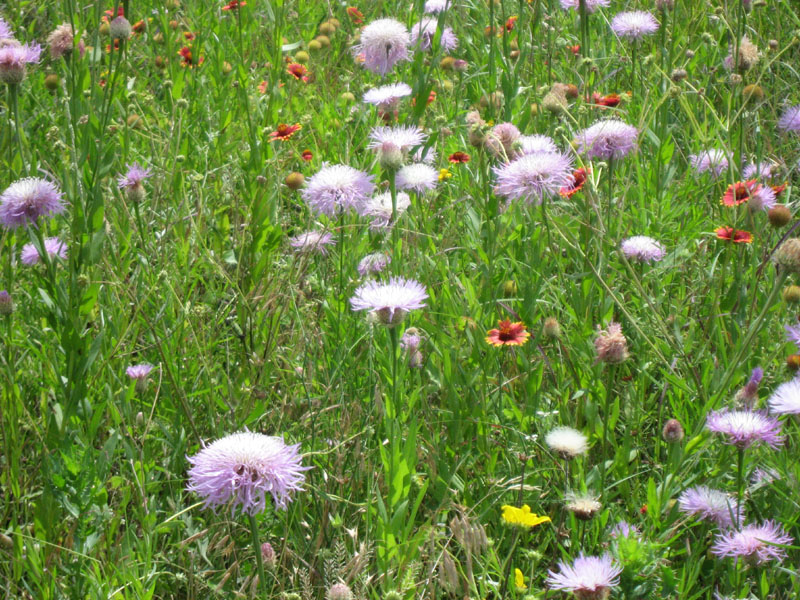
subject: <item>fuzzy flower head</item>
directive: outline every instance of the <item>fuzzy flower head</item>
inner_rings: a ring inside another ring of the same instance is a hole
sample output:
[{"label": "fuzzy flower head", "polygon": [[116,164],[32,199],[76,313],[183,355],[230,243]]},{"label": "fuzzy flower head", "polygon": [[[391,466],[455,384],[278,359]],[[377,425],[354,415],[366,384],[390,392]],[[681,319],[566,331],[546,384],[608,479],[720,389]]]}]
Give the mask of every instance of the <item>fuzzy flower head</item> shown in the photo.
[{"label": "fuzzy flower head", "polygon": [[590,494],[576,494],[571,492],[566,496],[565,508],[579,519],[585,521],[590,520],[601,510],[602,506],[597,497]]},{"label": "fuzzy flower head", "polygon": [[428,190],[434,190],[439,179],[439,172],[434,168],[424,163],[416,163],[404,166],[397,171],[396,176],[396,185],[398,189],[407,190],[412,190],[418,194],[422,194]]},{"label": "fuzzy flower head", "polygon": [[796,324],[794,325],[787,325],[784,327],[787,341],[794,343],[797,348],[798,352],[800,352],[800,324]]},{"label": "fuzzy flower head", "polygon": [[531,512],[529,505],[524,505],[520,508],[508,505],[502,507],[502,518],[505,523],[523,528],[530,529],[546,522],[551,522],[550,518],[544,515],[540,516]]},{"label": "fuzzy flower head", "polygon": [[134,201],[141,201],[144,197],[144,189],[142,182],[151,176],[151,170],[148,168],[143,168],[137,163],[127,165],[127,172],[123,175],[119,176],[118,181],[118,187],[125,192],[129,200]]},{"label": "fuzzy flower head", "polygon": [[540,204],[545,196],[556,196],[562,187],[570,185],[573,181],[572,166],[572,158],[565,153],[537,152],[523,155],[508,164],[493,168],[498,179],[495,190],[497,194],[506,198],[510,201],[519,199],[529,203]]},{"label": "fuzzy flower head", "polygon": [[426,0],[424,7],[424,12],[427,14],[438,14],[448,9],[452,4],[452,0]]},{"label": "fuzzy flower head", "polygon": [[313,231],[307,231],[290,238],[289,243],[297,252],[309,254],[313,253],[317,253],[325,257],[328,253],[328,247],[336,244],[336,241],[331,233],[327,232]]},{"label": "fuzzy flower head", "polygon": [[[373,196],[364,203],[359,210],[359,215],[373,218],[369,228],[375,230],[383,230],[387,229],[393,225],[392,218],[393,217],[391,192],[384,192]],[[395,219],[399,219],[402,214],[410,207],[410,199],[409,195],[403,192],[396,193],[395,208]]]},{"label": "fuzzy flower head", "polygon": [[523,322],[517,322],[513,323],[509,320],[500,320],[498,323],[498,328],[489,330],[485,339],[490,345],[498,347],[503,346],[523,346],[531,336]]},{"label": "fuzzy flower head", "polygon": [[379,252],[367,255],[359,262],[357,269],[359,274],[363,277],[373,274],[382,273],[391,262],[391,258],[387,255]]},{"label": "fuzzy flower head", "polygon": [[777,125],[779,129],[785,132],[800,132],[800,104],[792,106],[785,110],[779,119]]},{"label": "fuzzy flower head", "polygon": [[555,143],[552,138],[546,135],[538,134],[521,136],[517,139],[518,152],[521,154],[531,154],[540,152],[555,153],[559,151]]},{"label": "fuzzy flower head", "polygon": [[382,126],[373,128],[369,135],[370,141],[368,148],[375,150],[382,148],[387,143],[392,144],[401,150],[404,154],[407,153],[414,147],[423,145],[428,137],[417,127],[413,126],[402,126],[390,127]]},{"label": "fuzzy flower head", "polygon": [[549,432],[545,437],[545,444],[552,450],[564,458],[573,458],[585,454],[588,449],[588,440],[586,436],[579,431],[569,427],[557,427]]},{"label": "fuzzy flower head", "polygon": [[608,119],[594,124],[580,133],[577,140],[579,152],[586,155],[590,159],[598,159],[607,160],[623,158],[636,149],[637,145],[638,132],[636,128],[617,119]]},{"label": "fuzzy flower head", "polygon": [[651,35],[659,29],[659,23],[649,12],[643,11],[618,12],[611,21],[611,29],[618,37],[632,41],[637,41],[647,35]]},{"label": "fuzzy flower head", "polygon": [[300,490],[304,479],[303,471],[309,468],[301,466],[301,456],[298,452],[299,445],[287,446],[282,438],[246,431],[232,434],[220,439],[205,447],[198,454],[188,458],[190,465],[188,490],[196,493],[205,501],[205,507],[215,508],[230,504],[233,513],[238,506],[246,514],[257,515],[266,509],[266,494],[270,493],[277,508],[284,508],[291,499],[291,492]]},{"label": "fuzzy flower head", "polygon": [[796,378],[778,386],[768,401],[769,407],[771,412],[777,414],[800,414],[800,379]]},{"label": "fuzzy flower head", "polygon": [[363,99],[364,103],[375,105],[381,110],[386,112],[394,110],[402,98],[406,97],[411,95],[412,91],[411,87],[404,83],[398,83],[370,89],[364,94]]},{"label": "fuzzy flower head", "polygon": [[768,416],[762,412],[747,410],[722,410],[710,412],[707,417],[706,428],[713,432],[724,436],[723,442],[744,449],[754,445],[765,444],[773,448],[781,446],[784,440],[781,434],[781,425],[776,419]]},{"label": "fuzzy flower head", "polygon": [[769,179],[775,174],[773,172],[777,165],[770,161],[763,161],[758,163],[750,163],[746,165],[742,172],[742,177],[746,180],[754,178],[761,179]]},{"label": "fuzzy flower head", "polygon": [[759,565],[771,561],[782,561],[786,556],[786,550],[777,546],[793,544],[793,538],[787,534],[783,528],[771,521],[768,520],[760,524],[753,524],[743,527],[740,531],[732,530],[718,535],[711,549],[712,553],[721,558],[731,557],[736,560],[741,559],[746,563]]},{"label": "fuzzy flower head", "polygon": [[626,338],[622,332],[621,325],[616,322],[610,322],[606,329],[599,332],[597,337],[594,342],[598,360],[610,364],[617,364],[622,362],[629,357]]},{"label": "fuzzy flower head", "polygon": [[488,133],[486,139],[486,146],[495,157],[504,161],[510,160],[515,154],[515,145],[520,137],[520,132],[518,128],[511,123],[505,122],[495,125]]},{"label": "fuzzy flower head", "polygon": [[724,492],[704,486],[698,486],[685,490],[678,499],[679,508],[682,512],[695,516],[702,520],[711,521],[724,528],[728,528],[743,522],[744,516],[744,510],[742,506],[737,507],[736,500]]},{"label": "fuzzy flower head", "polygon": [[728,168],[729,164],[726,151],[719,149],[708,149],[697,154],[689,155],[690,163],[697,173],[711,172],[717,178]]},{"label": "fuzzy flower head", "polygon": [[[412,27],[411,34],[411,47],[417,47],[422,51],[430,51],[437,31],[438,20],[434,18],[426,17]],[[448,52],[454,49],[458,46],[458,40],[451,27],[444,27],[441,32],[439,43],[442,50]]]},{"label": "fuzzy flower head", "polygon": [[408,60],[408,47],[411,40],[409,32],[404,25],[395,19],[387,18],[374,21],[362,30],[359,45],[354,48],[355,54],[363,56],[365,68],[376,74],[385,75],[400,61]]},{"label": "fuzzy flower head", "polygon": [[324,167],[309,179],[307,185],[301,192],[304,199],[314,212],[332,216],[341,211],[357,207],[369,197],[374,190],[373,176],[346,165],[333,165]]},{"label": "fuzzy flower head", "polygon": [[37,44],[30,45],[28,44],[22,45],[14,40],[6,40],[6,43],[0,45],[0,81],[9,84],[18,84],[22,82],[25,76],[27,64],[36,63],[40,61],[42,50],[41,46]]},{"label": "fuzzy flower head", "polygon": [[550,571],[546,581],[552,589],[568,591],[573,593],[580,600],[602,600],[608,597],[611,589],[619,584],[619,578],[622,568],[613,562],[611,556],[607,555],[600,557],[587,556],[582,553],[571,565],[564,562],[559,562],[560,573]]},{"label": "fuzzy flower head", "polygon": [[147,377],[154,367],[152,365],[145,363],[129,366],[126,370],[126,375],[130,378],[136,380],[142,380]]},{"label": "fuzzy flower head", "polygon": [[[51,237],[44,240],[44,248],[50,259],[52,260],[56,258],[62,259],[66,259],[67,255],[67,248],[66,244],[56,237]],[[41,257],[36,248],[31,242],[23,246],[20,257],[21,262],[26,265],[33,265],[40,262]]]},{"label": "fuzzy flower head", "polygon": [[62,199],[62,192],[52,182],[39,178],[25,178],[12,183],[0,196],[0,223],[7,228],[14,228],[34,224],[39,217],[46,217],[63,212],[65,208]]},{"label": "fuzzy flower head", "polygon": [[[55,60],[69,54],[73,51],[74,43],[74,31],[72,27],[69,23],[63,23],[50,33],[47,40],[50,50],[51,57]],[[82,39],[78,39],[78,49],[81,57],[85,50],[85,45]]]},{"label": "fuzzy flower head", "polygon": [[[586,0],[585,4],[587,13],[593,13],[600,8],[604,8],[610,6],[610,0]],[[560,5],[563,10],[571,10],[579,11],[580,7],[580,0],[560,0]]]},{"label": "fuzzy flower head", "polygon": [[665,253],[663,245],[652,238],[645,236],[633,236],[623,241],[620,246],[622,252],[628,260],[634,260],[640,262],[655,262],[659,261],[664,257]]},{"label": "fuzzy flower head", "polygon": [[725,67],[729,70],[736,70],[742,72],[746,71],[753,67],[759,60],[759,50],[749,39],[746,35],[742,37],[738,46],[738,56],[734,58],[736,48],[732,45],[729,53],[724,60]]},{"label": "fuzzy flower head", "polygon": [[393,277],[387,282],[370,281],[365,283],[356,290],[354,295],[350,300],[352,310],[356,311],[365,310],[375,314],[380,322],[389,327],[393,327],[400,323],[410,311],[424,307],[428,295],[424,287],[416,281],[399,277]]},{"label": "fuzzy flower head", "polygon": [[11,28],[5,20],[0,16],[0,40],[4,39],[8,39],[13,37],[13,32]]}]

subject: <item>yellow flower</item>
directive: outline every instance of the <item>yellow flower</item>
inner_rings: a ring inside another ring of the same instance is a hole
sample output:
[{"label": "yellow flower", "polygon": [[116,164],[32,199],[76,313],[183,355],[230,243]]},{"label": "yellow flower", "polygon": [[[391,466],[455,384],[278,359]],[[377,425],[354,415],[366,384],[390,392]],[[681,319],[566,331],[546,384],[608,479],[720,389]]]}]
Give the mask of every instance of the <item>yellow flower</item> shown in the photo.
[{"label": "yellow flower", "polygon": [[520,592],[527,590],[527,586],[526,585],[524,576],[522,572],[519,568],[515,568],[514,570],[515,586],[517,591]]},{"label": "yellow flower", "polygon": [[531,512],[529,505],[523,505],[520,509],[509,505],[505,505],[501,507],[503,511],[502,517],[506,523],[528,528],[532,528],[543,523],[552,521],[548,516],[539,516]]},{"label": "yellow flower", "polygon": [[452,174],[448,169],[444,168],[439,171],[438,179],[440,182],[453,176],[452,175]]}]

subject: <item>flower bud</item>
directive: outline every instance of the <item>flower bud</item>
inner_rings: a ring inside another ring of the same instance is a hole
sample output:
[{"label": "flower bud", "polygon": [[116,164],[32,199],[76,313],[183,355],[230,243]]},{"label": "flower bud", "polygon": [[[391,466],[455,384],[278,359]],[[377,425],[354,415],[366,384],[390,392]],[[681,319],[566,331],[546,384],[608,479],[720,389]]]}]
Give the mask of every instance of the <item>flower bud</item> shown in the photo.
[{"label": "flower bud", "polygon": [[768,218],[772,226],[778,228],[782,227],[788,224],[791,219],[791,212],[787,206],[778,204],[768,211]]},{"label": "flower bud", "polygon": [[684,430],[680,422],[676,419],[669,419],[665,424],[662,431],[662,436],[665,441],[671,443],[679,443],[684,437]]},{"label": "flower bud", "polygon": [[800,303],[800,286],[794,285],[790,285],[783,289],[782,297],[785,302],[789,304],[795,304]]},{"label": "flower bud", "polygon": [[119,16],[112,20],[109,26],[109,31],[110,35],[113,40],[128,40],[132,33],[132,27],[129,21],[123,16]]},{"label": "flower bud", "polygon": [[548,317],[544,322],[543,331],[545,336],[554,339],[560,338],[561,334],[560,323],[553,317]]},{"label": "flower bud", "polygon": [[303,187],[304,183],[304,177],[302,173],[296,172],[292,172],[286,177],[284,182],[286,186],[292,190],[297,190]]},{"label": "flower bud", "polygon": [[595,347],[599,361],[609,364],[617,364],[626,360],[629,356],[627,345],[627,340],[622,332],[620,323],[615,322],[610,322],[606,330],[601,330],[595,340]]},{"label": "flower bud", "polygon": [[353,600],[353,594],[350,588],[345,583],[337,583],[329,588],[326,594],[326,600]]},{"label": "flower bud", "polygon": [[261,544],[261,553],[263,562],[266,567],[271,568],[275,566],[276,560],[276,555],[275,551],[272,546],[269,542],[265,542]]},{"label": "flower bud", "polygon": [[13,313],[15,308],[14,303],[12,298],[8,292],[4,290],[0,291],[0,315],[7,316]]},{"label": "flower bud", "polygon": [[775,254],[775,262],[784,270],[790,273],[800,273],[800,238],[790,238],[783,242],[778,248]]},{"label": "flower bud", "polygon": [[382,168],[387,171],[395,171],[404,165],[404,157],[402,151],[398,145],[388,141],[382,144],[378,151],[379,159]]}]

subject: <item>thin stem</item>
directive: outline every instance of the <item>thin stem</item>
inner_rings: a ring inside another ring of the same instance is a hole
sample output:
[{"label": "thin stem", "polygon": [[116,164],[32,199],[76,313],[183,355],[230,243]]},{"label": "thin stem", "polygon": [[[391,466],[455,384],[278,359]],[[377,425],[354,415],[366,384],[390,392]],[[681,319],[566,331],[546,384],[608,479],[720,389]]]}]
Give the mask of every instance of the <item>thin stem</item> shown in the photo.
[{"label": "thin stem", "polygon": [[267,587],[260,542],[259,538],[257,521],[253,515],[249,515],[249,522],[252,538],[254,551],[256,556],[257,570],[258,572],[259,584],[262,588],[265,598],[269,598],[269,590]]},{"label": "thin stem", "polygon": [[609,427],[611,402],[613,397],[613,386],[616,369],[616,365],[609,365],[605,385],[605,392],[603,422],[602,454],[601,459],[601,499],[605,501],[606,493],[606,475],[607,477],[606,456],[609,444],[608,435]]}]

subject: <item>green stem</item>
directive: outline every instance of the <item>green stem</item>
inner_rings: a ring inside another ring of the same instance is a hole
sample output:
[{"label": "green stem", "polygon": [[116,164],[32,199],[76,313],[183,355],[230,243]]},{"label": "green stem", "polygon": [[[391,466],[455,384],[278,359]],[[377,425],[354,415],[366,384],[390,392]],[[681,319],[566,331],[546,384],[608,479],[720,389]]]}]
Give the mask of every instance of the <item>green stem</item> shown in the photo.
[{"label": "green stem", "polygon": [[606,496],[606,475],[607,477],[606,457],[609,443],[608,436],[611,407],[611,403],[613,396],[613,387],[616,368],[613,364],[608,366],[607,375],[605,386],[604,413],[602,417],[603,421],[602,453],[601,460],[601,500],[604,501]]},{"label": "green stem", "polygon": [[256,556],[257,569],[258,573],[259,583],[264,594],[264,598],[269,598],[269,590],[267,586],[260,541],[259,538],[257,521],[253,515],[249,515],[249,522],[253,544],[254,552]]}]

